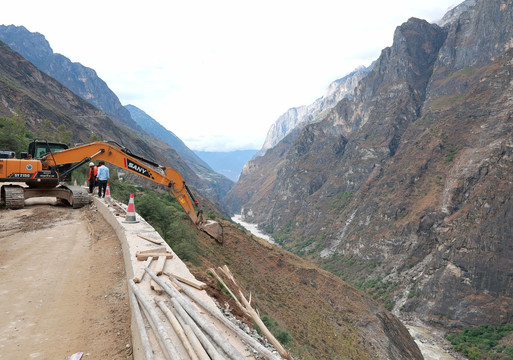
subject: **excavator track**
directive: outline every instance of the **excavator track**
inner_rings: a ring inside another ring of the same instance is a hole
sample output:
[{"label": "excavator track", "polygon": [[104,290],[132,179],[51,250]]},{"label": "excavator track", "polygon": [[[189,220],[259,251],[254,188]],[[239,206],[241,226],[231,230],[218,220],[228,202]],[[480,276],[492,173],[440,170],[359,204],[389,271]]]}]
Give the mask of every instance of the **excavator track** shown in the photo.
[{"label": "excavator track", "polygon": [[1,190],[2,194],[2,201],[7,209],[20,209],[24,207],[24,191],[23,187],[14,185],[4,185]]},{"label": "excavator track", "polygon": [[59,201],[65,204],[71,205],[74,209],[82,207],[90,203],[90,199],[87,190],[79,186],[67,186],[63,185],[58,187],[51,190],[51,196],[55,196]]},{"label": "excavator track", "polygon": [[61,201],[72,206],[74,208],[80,208],[90,203],[90,199],[87,190],[78,186],[62,186],[55,188],[30,188],[14,185],[4,185],[1,189],[1,205],[5,205],[6,209],[20,209],[24,207],[24,200],[36,197],[55,197]]},{"label": "excavator track", "polygon": [[80,208],[88,204],[89,204],[90,199],[89,198],[89,194],[86,189],[76,186],[69,186],[67,187],[72,193],[72,207],[76,209],[76,208]]}]

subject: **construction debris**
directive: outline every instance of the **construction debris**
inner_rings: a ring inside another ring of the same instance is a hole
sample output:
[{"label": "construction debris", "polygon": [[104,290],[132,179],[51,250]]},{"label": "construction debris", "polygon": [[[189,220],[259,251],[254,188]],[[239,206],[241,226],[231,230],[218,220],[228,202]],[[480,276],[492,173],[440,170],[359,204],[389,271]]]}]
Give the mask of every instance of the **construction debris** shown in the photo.
[{"label": "construction debris", "polygon": [[158,257],[158,258],[154,271],[157,275],[162,275],[162,274],[164,270],[166,258],[166,255],[162,255]]},{"label": "construction debris", "polygon": [[129,294],[131,306],[132,307],[140,338],[141,338],[142,345],[144,352],[145,360],[152,360],[154,359],[152,350],[146,329],[144,325],[144,320],[142,316],[141,310],[139,306],[136,298],[133,292],[130,290]]},{"label": "construction debris", "polygon": [[[210,346],[211,344],[205,334],[209,336],[222,350],[231,360],[243,360],[245,359],[230,343],[227,339],[220,335],[220,332],[195,309],[192,305],[182,294],[172,287],[161,281],[151,269],[146,268],[146,272],[158,283],[171,298],[171,302],[180,314],[183,320],[187,321],[210,356],[214,359],[222,360],[226,358],[221,357],[215,348]],[[194,331],[195,327],[198,327],[203,332]],[[190,317],[191,321],[186,320]],[[183,311],[180,310],[181,307]]]},{"label": "construction debris", "polygon": [[163,289],[152,279],[150,281],[150,288],[158,294],[156,295],[161,295],[163,293]]},{"label": "construction debris", "polygon": [[[153,299],[166,316],[170,322],[173,328],[178,335],[184,347],[192,360],[200,360],[197,354],[197,352],[202,354],[205,353],[201,347],[197,347],[197,342],[194,347],[190,341],[175,315],[173,313],[165,304],[162,300]],[[205,358],[208,359],[208,356]]]},{"label": "construction debris", "polygon": [[141,252],[137,252],[136,255],[137,260],[142,261],[146,260],[150,257],[157,258],[161,257],[161,256],[165,258],[170,259],[173,257],[173,253],[169,252],[151,252],[147,253]]},{"label": "construction debris", "polygon": [[197,304],[211,315],[222,323],[243,339],[265,359],[272,360],[276,360],[280,358],[278,357],[249,335],[240,328],[236,326],[231,322],[223,315],[219,314],[219,312],[213,309],[200,299],[191,291],[185,287],[181,287],[178,283],[176,283],[182,290],[185,294]]},{"label": "construction debris", "polygon": [[128,281],[131,290],[137,299],[143,310],[145,314],[147,319],[150,324],[157,339],[166,358],[170,360],[173,359],[180,359],[180,356],[172,342],[166,330],[162,324],[155,310],[144,296],[142,292],[138,289],[137,285],[131,280]]},{"label": "construction debris", "polygon": [[143,278],[146,273],[144,269],[147,267],[150,267],[153,257],[152,258],[151,256],[147,258],[146,261],[143,266],[134,277],[133,280],[136,283],[140,283],[143,279]]},{"label": "construction debris", "polygon": [[161,245],[164,244],[164,241],[151,238],[151,237],[141,234],[137,234],[137,236],[147,241],[151,242],[155,244]]},{"label": "construction debris", "polygon": [[207,284],[204,283],[195,279],[188,279],[181,276],[180,275],[169,272],[164,271],[164,274],[181,282],[188,285],[200,290],[203,290],[207,288]]}]

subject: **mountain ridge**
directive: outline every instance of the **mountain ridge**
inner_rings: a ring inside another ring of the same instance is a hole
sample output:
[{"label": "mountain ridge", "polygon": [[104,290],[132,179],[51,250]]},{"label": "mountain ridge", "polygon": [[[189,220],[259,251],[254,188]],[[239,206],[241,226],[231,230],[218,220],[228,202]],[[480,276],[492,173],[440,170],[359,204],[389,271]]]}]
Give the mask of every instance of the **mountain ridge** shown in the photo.
[{"label": "mountain ridge", "polygon": [[129,112],[122,106],[118,98],[102,79],[98,77],[96,71],[77,62],[73,62],[63,55],[54,53],[49,43],[43,35],[39,33],[32,33],[22,26],[8,25],[0,25],[0,40],[8,45],[41,70],[54,78],[73,91],[78,95],[109,115],[116,118],[130,127],[137,130],[142,131],[131,117]]},{"label": "mountain ridge", "polygon": [[512,247],[508,240],[512,233],[509,211],[513,204],[506,190],[511,184],[510,170],[511,104],[509,97],[512,75],[511,50],[513,5],[498,0],[478,1],[474,5],[452,14],[453,18],[443,27],[413,18],[398,27],[394,34],[393,45],[384,49],[370,73],[358,83],[353,99],[343,99],[319,122],[309,124],[286,137],[262,157],[249,162],[242,177],[227,195],[226,202],[233,212],[241,211],[247,221],[256,223],[286,248],[319,264],[355,285],[368,289],[398,315],[414,316],[446,328],[491,323],[513,322],[512,315],[507,309],[513,307],[512,278],[510,274]]},{"label": "mountain ridge", "polygon": [[358,82],[368,74],[374,65],[372,64],[368,67],[361,66],[356,69],[347,75],[330,83],[323,96],[315,100],[312,104],[295,107],[289,109],[274,122],[269,129],[263,145],[257,156],[261,156],[269,149],[273,147],[293,130],[297,127],[301,127],[312,122],[318,121],[337,103],[344,98],[352,98],[354,90]]}]

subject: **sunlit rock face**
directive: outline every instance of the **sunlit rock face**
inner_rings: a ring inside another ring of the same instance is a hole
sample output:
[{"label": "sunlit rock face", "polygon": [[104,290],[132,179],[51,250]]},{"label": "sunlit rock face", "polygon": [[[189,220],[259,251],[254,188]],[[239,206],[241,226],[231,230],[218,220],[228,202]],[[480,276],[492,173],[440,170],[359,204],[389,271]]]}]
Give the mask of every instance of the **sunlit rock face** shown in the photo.
[{"label": "sunlit rock face", "polygon": [[371,70],[356,86],[353,98],[343,98],[319,121],[297,127],[264,155],[249,162],[242,177],[227,195],[226,200],[233,209],[245,208],[247,221],[257,223],[278,242],[295,252],[312,259],[354,284],[379,284],[381,291],[375,294],[395,311],[414,314],[426,320],[448,326],[512,322],[513,290],[512,198],[513,172],[512,112],[513,70],[513,3],[498,0],[465,2],[465,7],[453,12],[441,26],[413,18],[396,28],[392,46],[384,49]]}]

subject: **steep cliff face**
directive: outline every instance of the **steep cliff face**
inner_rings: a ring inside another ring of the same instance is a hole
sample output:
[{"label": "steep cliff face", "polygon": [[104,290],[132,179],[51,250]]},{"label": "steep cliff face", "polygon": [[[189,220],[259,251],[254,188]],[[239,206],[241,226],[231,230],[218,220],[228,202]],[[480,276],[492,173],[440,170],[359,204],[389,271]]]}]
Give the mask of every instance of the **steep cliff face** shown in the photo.
[{"label": "steep cliff face", "polygon": [[[371,73],[358,84],[353,100],[343,99],[323,121],[304,127],[286,150],[277,155],[271,151],[261,159],[248,164],[248,174],[235,185],[228,197],[232,206],[239,205],[248,220],[258,223],[291,250],[314,259],[330,270],[357,285],[372,290],[376,286],[376,295],[396,311],[410,312],[433,322],[440,322],[447,326],[513,321],[513,296],[511,207],[512,169],[512,75],[513,3],[509,1],[478,1],[443,28],[412,18],[396,30],[392,47],[383,50]],[[241,197],[244,187],[251,189]]]},{"label": "steep cliff face", "polygon": [[[298,201],[298,199],[306,200],[310,196],[319,196],[318,191],[323,187],[324,197],[331,197],[340,192],[355,192],[374,167],[395,153],[400,138],[406,126],[418,116],[427,84],[437,52],[445,36],[443,30],[436,26],[417,19],[413,19],[396,30],[394,47],[385,49],[370,74],[365,77],[355,91],[355,99],[351,101],[347,99],[340,101],[330,114],[321,122],[305,126],[299,134],[300,129],[296,129],[269,157],[274,164],[271,168],[278,176],[272,187],[263,191],[256,191],[257,197],[243,202],[245,211],[256,211],[260,207],[266,207],[265,218],[255,217],[258,221],[268,227],[281,227],[285,224],[279,219],[292,217],[302,208],[315,204],[310,201]],[[234,192],[240,188],[253,189],[258,188],[258,179],[262,174],[255,165],[268,162],[256,159],[249,163],[240,181],[234,187]],[[376,145],[369,149],[358,146],[362,136],[364,141],[371,142]],[[361,128],[366,128],[352,140],[348,141],[348,135]],[[274,176],[265,173],[266,183]],[[279,159],[283,164],[277,168],[275,158]],[[342,183],[338,177],[346,178]],[[374,120],[368,124],[369,118]]]},{"label": "steep cliff face", "polygon": [[4,25],[0,25],[0,39],[15,51],[19,53],[43,72],[58,80],[65,86],[84,99],[103,111],[108,115],[117,119],[134,129],[141,131],[142,130],[131,117],[130,113],[122,106],[118,98],[102,79],[98,77],[96,73],[93,69],[86,67],[79,63],[72,62],[63,55],[54,53],[48,42],[42,34],[29,32],[24,26]]},{"label": "steep cliff face", "polygon": [[320,121],[338,102],[344,98],[352,98],[354,90],[358,82],[368,74],[372,68],[372,65],[367,68],[362,66],[346,76],[331,83],[323,96],[318,99],[312,104],[291,108],[279,117],[276,121],[270,128],[261,150],[257,155],[261,156],[269,149],[276,145],[293,130],[298,127],[302,127],[313,122]]},{"label": "steep cliff face", "polygon": [[438,23],[439,26],[444,27],[450,25],[453,21],[457,21],[460,15],[476,4],[477,0],[466,0],[464,1],[447,12],[443,17]]}]

